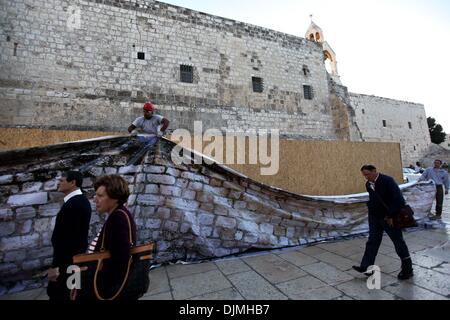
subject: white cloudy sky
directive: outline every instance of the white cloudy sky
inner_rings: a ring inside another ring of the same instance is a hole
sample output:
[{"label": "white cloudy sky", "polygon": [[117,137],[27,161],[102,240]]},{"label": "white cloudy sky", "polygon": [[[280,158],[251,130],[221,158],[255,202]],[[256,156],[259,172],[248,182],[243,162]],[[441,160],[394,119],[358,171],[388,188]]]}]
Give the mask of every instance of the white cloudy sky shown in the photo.
[{"label": "white cloudy sky", "polygon": [[425,104],[426,115],[433,117],[450,133],[450,80],[450,58],[446,55],[450,55],[450,1],[443,0],[280,0],[166,0],[164,2],[252,24],[303,37],[310,23],[309,15],[314,14],[313,21],[323,29],[325,39],[337,54],[338,68],[343,83],[351,92],[369,94]]}]

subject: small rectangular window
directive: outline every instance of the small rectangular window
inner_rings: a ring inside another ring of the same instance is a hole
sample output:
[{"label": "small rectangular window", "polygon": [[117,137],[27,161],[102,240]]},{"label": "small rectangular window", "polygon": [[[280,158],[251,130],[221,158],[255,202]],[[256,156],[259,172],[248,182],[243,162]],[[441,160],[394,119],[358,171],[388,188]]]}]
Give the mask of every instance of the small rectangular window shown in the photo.
[{"label": "small rectangular window", "polygon": [[416,147],[414,145],[414,151],[416,151]]},{"label": "small rectangular window", "polygon": [[387,127],[387,123],[386,120],[382,120],[383,122],[383,127]]},{"label": "small rectangular window", "polygon": [[310,73],[309,69],[307,65],[303,65],[302,70],[305,76],[308,76]]},{"label": "small rectangular window", "polygon": [[408,122],[409,129],[412,129],[412,123],[410,122]]},{"label": "small rectangular window", "polygon": [[362,109],[362,114],[365,114],[365,109]]},{"label": "small rectangular window", "polygon": [[180,81],[186,83],[193,83],[193,68],[192,66],[184,65],[180,65]]},{"label": "small rectangular window", "polygon": [[262,93],[264,88],[263,79],[259,77],[252,77],[252,80],[253,92]]},{"label": "small rectangular window", "polygon": [[309,85],[303,85],[304,97],[307,100],[312,100],[313,98],[313,90],[311,86]]},{"label": "small rectangular window", "polygon": [[138,52],[137,54],[137,58],[140,60],[145,60],[145,53],[143,52]]}]

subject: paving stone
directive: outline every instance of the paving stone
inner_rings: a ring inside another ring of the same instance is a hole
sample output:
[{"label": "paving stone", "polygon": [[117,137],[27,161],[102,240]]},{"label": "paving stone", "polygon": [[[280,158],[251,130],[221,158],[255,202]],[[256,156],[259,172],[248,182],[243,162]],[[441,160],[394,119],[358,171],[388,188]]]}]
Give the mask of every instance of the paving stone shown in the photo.
[{"label": "paving stone", "polygon": [[174,299],[178,300],[191,298],[195,296],[202,295],[207,293],[214,292],[224,289],[232,287],[229,281],[223,275],[219,270],[214,270],[212,271],[204,272],[183,277],[171,279],[171,285],[174,291],[172,291]]},{"label": "paving stone", "polygon": [[328,285],[326,283],[314,277],[307,275],[294,280],[292,280],[277,284],[276,287],[279,289],[291,299],[301,299],[297,297],[309,290],[315,289],[326,286]]},{"label": "paving stone", "polygon": [[325,253],[328,252],[328,251],[321,248],[317,246],[309,246],[307,247],[301,247],[297,250],[300,252],[313,257],[319,254]]},{"label": "paving stone", "polygon": [[144,300],[142,301],[149,300],[173,300],[173,298],[171,292],[163,292],[165,293],[161,293],[153,295],[145,295],[138,300]]},{"label": "paving stone", "polygon": [[328,284],[332,285],[351,280],[354,278],[350,275],[330,265],[323,262],[317,263],[301,267],[305,271]]},{"label": "paving stone", "polygon": [[327,263],[343,271],[351,269],[355,262],[351,260],[340,256],[340,255],[335,254],[330,252],[325,252],[327,253],[320,254],[315,256],[315,258],[319,260]]},{"label": "paving stone", "polygon": [[414,277],[408,280],[409,283],[414,284],[433,292],[437,293],[441,295],[446,296],[450,295],[450,277],[446,274],[435,271],[431,269],[427,269],[422,267],[416,266],[414,269]]},{"label": "paving stone", "polygon": [[298,278],[307,274],[302,270],[296,266],[286,261],[275,255],[271,254],[266,255],[253,257],[243,258],[243,260],[261,275],[265,278],[272,283],[278,283]]},{"label": "paving stone", "polygon": [[34,300],[41,294],[44,289],[40,288],[41,289],[36,289],[24,291],[16,293],[0,296],[0,300]]},{"label": "paving stone", "polygon": [[278,254],[279,257],[285,260],[290,262],[295,265],[300,267],[305,265],[312,264],[318,262],[318,260],[312,257],[302,253],[298,251],[293,251],[291,252],[287,252]]},{"label": "paving stone", "polygon": [[234,288],[228,288],[223,290],[215,292],[209,293],[191,298],[188,300],[244,300],[244,299],[240,293]]},{"label": "paving stone", "polygon": [[246,264],[240,259],[226,259],[228,260],[224,260],[216,261],[215,263],[218,268],[226,275],[243,272],[250,271],[250,267]]},{"label": "paving stone", "polygon": [[266,280],[254,271],[249,271],[247,272],[234,274],[229,276],[228,278],[237,289],[244,298],[248,300],[287,300],[288,298]]},{"label": "paving stone", "polygon": [[372,290],[368,289],[366,279],[353,279],[353,280],[340,284],[336,288],[352,298],[359,300],[395,300],[395,296],[392,294],[381,289],[374,289]]},{"label": "paving stone", "polygon": [[449,300],[443,296],[422,288],[406,282],[401,282],[399,283],[395,283],[385,287],[382,289],[396,296],[406,300]]},{"label": "paving stone", "polygon": [[214,270],[218,270],[217,269],[216,265],[212,262],[208,262],[206,263],[202,263],[185,265],[181,264],[174,265],[170,265],[166,267],[167,273],[170,279],[172,279],[189,275],[206,272]]},{"label": "paving stone", "polygon": [[165,292],[170,291],[170,289],[168,277],[166,272],[165,267],[161,267],[154,269],[150,270],[149,275],[150,283],[149,288],[146,294],[147,295],[153,295]]}]

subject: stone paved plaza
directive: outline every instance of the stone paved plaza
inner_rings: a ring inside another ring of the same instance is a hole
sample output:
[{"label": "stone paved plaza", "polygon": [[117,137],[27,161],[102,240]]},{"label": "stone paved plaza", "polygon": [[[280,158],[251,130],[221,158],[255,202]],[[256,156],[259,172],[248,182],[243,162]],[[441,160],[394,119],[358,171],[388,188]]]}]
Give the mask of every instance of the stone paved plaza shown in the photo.
[{"label": "stone paved plaza", "polygon": [[[444,212],[442,222],[430,222],[427,228],[422,228],[405,232],[405,238],[413,257],[415,277],[407,281],[398,281],[396,276],[400,268],[400,262],[389,239],[385,236],[375,263],[381,268],[381,289],[369,290],[366,283],[367,278],[352,270],[351,266],[359,263],[363,253],[366,240],[363,236],[331,243],[321,243],[314,245],[275,250],[190,265],[177,264],[158,267],[150,271],[150,288],[142,300],[284,300],[288,299],[299,300],[315,299],[324,300],[334,299],[343,300],[396,300],[400,299],[417,300],[450,300],[450,195],[444,199]],[[46,300],[47,296],[43,288],[0,296],[0,300]]]}]

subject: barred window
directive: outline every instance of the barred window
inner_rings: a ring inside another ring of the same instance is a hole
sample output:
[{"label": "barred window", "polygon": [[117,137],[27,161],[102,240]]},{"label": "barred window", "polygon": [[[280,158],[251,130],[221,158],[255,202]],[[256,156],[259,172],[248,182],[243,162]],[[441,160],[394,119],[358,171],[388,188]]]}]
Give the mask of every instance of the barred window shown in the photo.
[{"label": "barred window", "polygon": [[180,81],[186,83],[193,83],[193,68],[192,66],[184,65],[180,65]]},{"label": "barred window", "polygon": [[412,129],[412,123],[410,122],[408,122],[409,129]]},{"label": "barred window", "polygon": [[312,100],[314,95],[313,92],[313,90],[311,86],[309,85],[303,85],[304,97],[307,100]]},{"label": "barred window", "polygon": [[259,93],[263,92],[264,87],[263,80],[262,78],[258,77],[252,77],[253,92],[257,92]]},{"label": "barred window", "polygon": [[383,127],[387,127],[387,121],[386,120],[382,120],[383,124]]},{"label": "barred window", "polygon": [[137,54],[137,58],[140,60],[145,60],[145,53],[143,52],[138,52]]}]

